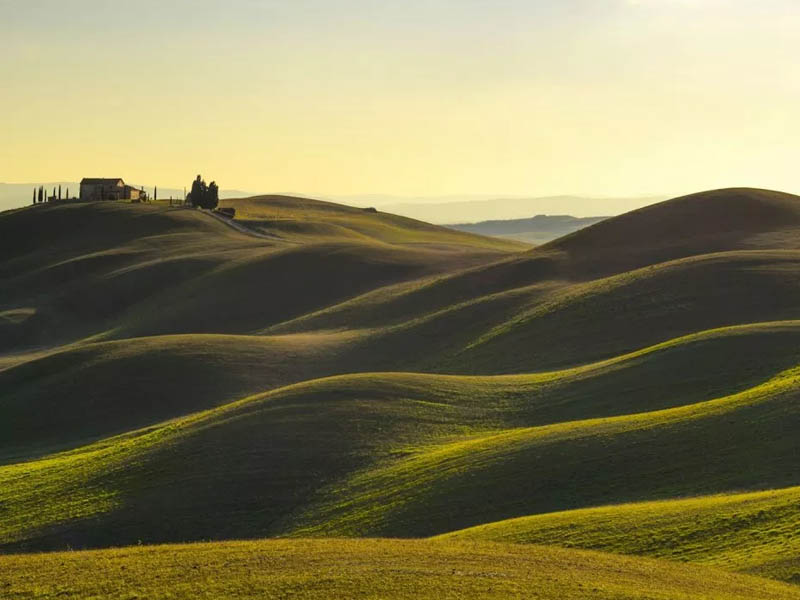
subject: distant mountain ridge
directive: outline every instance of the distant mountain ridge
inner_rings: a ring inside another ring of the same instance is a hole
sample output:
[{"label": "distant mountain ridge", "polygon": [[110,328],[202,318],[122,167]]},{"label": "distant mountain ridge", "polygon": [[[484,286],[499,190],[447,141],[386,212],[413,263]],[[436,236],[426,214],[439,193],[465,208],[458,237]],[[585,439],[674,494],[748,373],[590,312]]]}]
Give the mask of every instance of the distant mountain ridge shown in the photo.
[{"label": "distant mountain ridge", "polygon": [[449,227],[461,231],[516,240],[534,244],[542,244],[579,230],[609,218],[605,216],[593,217],[576,217],[568,215],[540,215],[529,218],[519,219],[493,220],[471,223],[465,223],[446,225]]},{"label": "distant mountain ridge", "polygon": [[[284,195],[311,197],[361,207],[375,206],[381,211],[436,224],[445,224],[457,222],[470,223],[492,220],[525,219],[537,214],[560,215],[573,215],[579,217],[587,217],[597,215],[616,215],[667,199],[667,196],[658,195],[627,197],[596,197],[568,195],[533,197],[516,197],[481,195],[459,195],[420,197],[410,197],[369,194],[342,196],[293,193]],[[31,203],[33,189],[42,185],[50,193],[61,184],[63,193],[69,188],[71,196],[78,196],[80,182],[70,181],[50,181],[48,182],[10,183],[0,182],[0,211],[25,206]],[[223,188],[219,189],[221,199],[254,197],[262,194],[236,189]],[[183,196],[184,189],[158,185],[158,195],[160,199],[179,198]],[[135,181],[125,182],[137,188],[143,187],[148,194],[153,194],[153,182],[145,185]]]},{"label": "distant mountain ridge", "polygon": [[[668,199],[668,196],[659,195],[594,197],[573,195],[556,195],[558,196],[524,197],[466,198],[462,200],[449,199],[440,203],[433,198],[426,202],[412,202],[402,201],[382,203],[375,203],[381,210],[436,224],[445,224],[457,222],[470,223],[493,220],[527,219],[534,215],[572,215],[579,218],[601,215],[617,215]],[[348,202],[359,205],[364,205],[364,199],[351,198]]]}]

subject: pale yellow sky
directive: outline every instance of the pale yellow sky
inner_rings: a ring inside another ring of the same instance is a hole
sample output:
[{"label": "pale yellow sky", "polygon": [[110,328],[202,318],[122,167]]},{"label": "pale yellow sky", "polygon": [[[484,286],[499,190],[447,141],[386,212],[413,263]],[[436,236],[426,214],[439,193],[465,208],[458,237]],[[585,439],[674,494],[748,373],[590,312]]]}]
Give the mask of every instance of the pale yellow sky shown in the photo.
[{"label": "pale yellow sky", "polygon": [[488,194],[500,195],[681,193],[722,186],[748,185],[798,191],[796,141],[800,135],[800,6],[785,0],[569,0],[553,2],[485,0],[384,2],[300,0],[291,3],[253,0],[145,0],[134,4],[101,0],[0,0],[0,182],[73,181],[84,176],[121,176],[132,182],[179,187],[199,172],[227,187],[262,192],[288,191],[319,195],[382,193],[401,195]]}]

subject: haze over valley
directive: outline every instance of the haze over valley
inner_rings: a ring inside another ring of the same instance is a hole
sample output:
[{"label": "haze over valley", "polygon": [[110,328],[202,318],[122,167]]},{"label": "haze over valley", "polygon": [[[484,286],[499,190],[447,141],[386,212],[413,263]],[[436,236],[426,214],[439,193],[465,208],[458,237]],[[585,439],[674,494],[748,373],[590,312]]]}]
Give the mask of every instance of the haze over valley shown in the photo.
[{"label": "haze over valley", "polygon": [[[359,207],[379,207],[384,211],[437,224],[464,223],[475,223],[483,221],[531,218],[535,215],[566,215],[582,217],[595,217],[599,215],[615,215],[666,199],[666,196],[650,196],[623,198],[611,198],[568,196],[504,198],[500,196],[482,196],[460,195],[441,197],[404,197],[370,194],[347,196],[329,196],[323,194],[318,198]],[[31,190],[41,185],[48,191],[61,186],[65,193],[69,189],[76,193],[80,184],[74,181],[14,184],[0,183],[0,210],[27,206],[31,200]],[[171,197],[182,200],[185,192],[183,188],[144,185],[133,183],[134,188],[143,188],[152,196],[155,186],[162,200]],[[256,196],[256,193],[222,187],[220,191],[220,198],[240,198]],[[300,196],[304,194],[287,193],[281,195]]]}]

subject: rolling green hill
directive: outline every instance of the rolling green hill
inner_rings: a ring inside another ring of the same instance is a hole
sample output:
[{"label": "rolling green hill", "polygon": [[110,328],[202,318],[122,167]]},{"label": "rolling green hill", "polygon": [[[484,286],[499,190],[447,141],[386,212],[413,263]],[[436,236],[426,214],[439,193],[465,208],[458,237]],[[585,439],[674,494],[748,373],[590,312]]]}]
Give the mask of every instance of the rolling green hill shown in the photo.
[{"label": "rolling green hill", "polygon": [[[692,562],[800,583],[797,494],[800,478],[800,197],[760,190],[732,189],[674,199],[602,222],[535,249],[370,211],[306,199],[272,196],[224,201],[238,211],[234,226],[201,211],[157,205],[73,204],[38,206],[0,214],[0,552],[281,537],[442,537],[434,542],[385,542],[387,556],[459,553],[464,540],[574,547]],[[518,561],[569,560],[563,550],[492,545]],[[369,541],[336,541],[349,570]],[[324,541],[282,541],[288,554],[309,543],[325,555]],[[197,546],[198,556],[222,556],[235,546]],[[158,547],[127,561],[160,560]],[[681,569],[666,561],[648,569]],[[364,595],[378,593],[365,581]]]},{"label": "rolling green hill", "polygon": [[[0,466],[0,503],[6,516],[0,529],[0,543],[13,547],[104,546],[109,544],[214,538],[224,528],[226,538],[271,535],[424,536],[509,517],[623,501],[740,489],[791,485],[794,473],[785,469],[798,449],[795,369],[784,369],[796,347],[800,325],[768,325],[713,332],[676,341],[616,360],[562,372],[500,377],[464,377],[395,373],[366,373],[305,381],[37,461]],[[136,412],[138,394],[119,394],[103,422],[141,426],[147,412]],[[56,416],[50,430],[77,440],[86,433],[82,420]],[[670,367],[684,370],[695,397],[668,388]],[[731,358],[747,346],[771,349],[745,367]],[[36,499],[43,489],[50,489],[52,512],[41,511]],[[627,400],[618,397],[634,383],[639,387]],[[63,519],[76,510],[92,519]],[[665,453],[680,461],[663,463]],[[729,369],[723,377],[718,360]],[[156,505],[161,519],[151,519]],[[573,420],[578,413],[591,420]]]},{"label": "rolling green hill", "polygon": [[131,548],[99,551],[0,557],[0,570],[8,574],[2,584],[4,593],[14,598],[51,598],[144,597],[151,599],[227,598],[232,599],[297,597],[326,599],[333,598],[474,598],[478,599],[537,598],[548,600],[585,597],[606,600],[790,600],[800,597],[797,587],[709,568],[582,551],[508,545],[385,540],[262,541]]},{"label": "rolling green hill", "polygon": [[[78,446],[105,436],[114,435],[233,401],[247,395],[336,371],[338,351],[353,339],[348,333],[261,337],[257,336],[196,335],[161,336],[81,345],[32,360],[0,372],[0,386],[4,391],[3,409],[5,418],[0,424],[0,437],[4,440],[0,460]],[[192,381],[192,393],[186,393],[186,381]]]},{"label": "rolling green hill", "polygon": [[771,488],[792,485],[797,477],[789,467],[798,450],[795,433],[798,426],[798,370],[791,370],[760,386],[732,396],[676,408],[619,417],[569,422],[546,426],[504,429],[442,444],[358,473],[321,494],[322,500],[302,516],[296,534],[355,535],[429,535],[514,516],[625,501],[681,496],[730,490]]},{"label": "rolling green hill", "polygon": [[457,231],[401,216],[312,199],[286,196],[258,196],[253,198],[222,200],[221,206],[236,208],[236,218],[255,230],[282,239],[313,243],[328,239],[342,239],[365,240],[391,244],[421,245],[439,248],[470,246],[489,250],[520,251],[529,248],[528,244]]},{"label": "rolling green hill", "polygon": [[[0,250],[4,259],[0,268],[1,351],[68,343],[94,336],[119,338],[168,333],[248,333],[395,282],[418,278],[489,261],[526,246],[458,232],[399,218],[387,234],[386,216],[356,211],[366,235],[354,239],[349,235],[321,235],[302,240],[248,236],[199,211],[160,205],[131,205],[115,203],[63,203],[5,212],[0,219]],[[302,208],[305,200],[295,199]],[[249,202],[261,206],[257,198]],[[439,236],[441,243],[430,242]]]},{"label": "rolling green hill", "polygon": [[561,546],[603,549],[610,552],[650,556],[709,564],[724,568],[780,578],[800,584],[800,543],[797,532],[800,528],[800,487],[746,493],[736,493],[683,499],[616,505],[538,515],[490,523],[443,535],[441,539],[449,539],[544,544],[550,543]]}]

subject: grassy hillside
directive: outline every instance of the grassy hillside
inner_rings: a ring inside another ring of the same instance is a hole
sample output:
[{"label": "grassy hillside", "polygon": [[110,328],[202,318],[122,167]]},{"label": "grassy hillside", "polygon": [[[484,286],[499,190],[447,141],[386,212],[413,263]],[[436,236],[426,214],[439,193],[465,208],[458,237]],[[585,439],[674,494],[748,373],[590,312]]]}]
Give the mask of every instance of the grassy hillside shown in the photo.
[{"label": "grassy hillside", "polygon": [[[457,358],[459,364],[497,371],[521,371],[600,359],[703,329],[737,324],[800,318],[800,281],[785,275],[800,268],[800,251],[753,251],[712,254],[672,261],[569,287],[533,303],[471,341]],[[511,351],[516,348],[527,348],[526,356],[514,355]]]},{"label": "grassy hillside", "polygon": [[570,366],[617,355],[699,330],[737,324],[798,318],[797,279],[788,275],[796,270],[800,235],[800,200],[793,196],[756,190],[722,190],[676,199],[606,221],[519,256],[414,283],[388,287],[271,327],[270,332],[298,332],[357,326],[392,328],[391,345],[404,348],[424,338],[428,355],[438,354],[437,361],[428,361],[437,371],[478,373],[525,372]]},{"label": "grassy hillside", "polygon": [[[272,535],[430,535],[507,517],[615,502],[743,488],[773,487],[798,483],[789,465],[796,451],[796,371],[785,366],[796,362],[798,324],[768,324],[696,335],[610,361],[561,372],[501,377],[460,377],[403,373],[366,373],[306,381],[39,460],[0,467],[0,544],[16,548],[64,548],[126,543]],[[93,408],[91,424],[55,411],[53,420],[35,417],[54,408],[42,403],[26,413],[23,402],[10,414],[23,432],[19,444],[32,436],[49,439],[34,426],[50,424],[50,439],[74,444],[90,431],[95,435],[154,422],[165,410],[194,412],[209,403],[202,396],[183,399],[194,406],[154,402],[144,411],[138,395],[116,392],[112,406]],[[670,385],[669,369],[682,369],[690,395]],[[54,498],[45,512],[37,502],[44,489]],[[247,383],[233,368],[230,387]],[[95,398],[88,386],[74,397]],[[90,413],[80,404],[71,407],[78,416]],[[672,456],[677,462],[663,464],[662,455]],[[748,345],[762,351],[745,354]]]},{"label": "grassy hillside", "polygon": [[[518,279],[523,270],[517,258],[424,282],[419,285],[397,285],[267,329],[271,333],[310,332],[344,328],[348,322],[383,330],[389,346],[404,349],[426,340],[426,355],[414,368],[467,373],[519,373],[565,367],[614,356],[704,329],[756,322],[800,319],[800,289],[798,279],[787,275],[799,267],[800,253],[786,250],[718,253],[676,260],[586,282],[567,284],[560,280],[546,280],[505,290],[496,290],[498,278],[504,284],[510,276]],[[483,288],[474,285],[474,278],[486,276],[489,270],[493,279],[485,278]],[[476,288],[481,290],[474,298],[460,299]]]},{"label": "grassy hillside", "polygon": [[737,493],[673,500],[618,505],[537,515],[491,523],[443,535],[443,539],[543,544],[550,543],[565,547],[593,548],[617,553],[641,555],[696,562],[800,583],[800,488],[791,488],[749,493]]},{"label": "grassy hillside", "polygon": [[794,587],[713,569],[584,551],[510,545],[386,540],[354,540],[296,541],[267,541],[148,547],[86,552],[0,557],[0,570],[7,574],[2,584],[5,595],[21,599],[53,598],[144,597],[149,599],[230,598],[343,598],[526,598],[535,597],[547,600],[584,597],[605,600],[785,600],[800,598],[800,590]]},{"label": "grassy hillside", "polygon": [[375,241],[396,245],[424,245],[444,249],[450,246],[469,246],[497,251],[520,251],[529,248],[528,244],[456,231],[405,217],[317,200],[284,196],[258,196],[253,198],[222,200],[221,206],[236,208],[236,220],[258,231],[281,239],[305,242],[329,239],[348,239],[366,241]]},{"label": "grassy hillside", "polygon": [[[232,200],[242,231],[200,211],[112,203],[39,206],[0,215],[0,478],[0,547],[4,552],[273,537],[421,537],[452,534],[453,538],[569,546],[701,563],[796,582],[798,572],[797,459],[800,447],[800,197],[737,188],[679,198],[607,220],[533,250],[385,214],[310,200],[275,196]],[[354,557],[363,541],[332,541]],[[286,550],[326,542],[284,541]],[[206,546],[202,552],[234,552],[233,546]],[[545,550],[522,547],[507,551],[525,555]],[[365,582],[364,594],[381,595]]]},{"label": "grassy hillside", "polygon": [[[6,408],[15,406],[6,440],[44,440],[48,422],[52,422],[51,434],[66,439],[78,439],[70,424],[80,424],[81,431],[110,434],[233,400],[245,395],[303,380],[338,373],[410,368],[421,364],[418,357],[401,358],[378,351],[387,344],[381,333],[355,331],[275,336],[170,336],[88,345],[0,373],[0,380],[7,392]],[[609,362],[564,372],[505,378],[448,379],[447,392],[457,385],[480,397],[525,397],[526,410],[535,424],[661,408],[738,391],[798,362],[798,325],[792,321],[717,330],[663,344]],[[179,394],[189,380],[198,391],[188,396]],[[671,373],[682,372],[681,381],[675,381]],[[147,403],[141,400],[142,391],[147,389]],[[91,410],[92,418],[86,420],[84,411]],[[74,399],[65,404],[61,397]]]},{"label": "grassy hillside", "polygon": [[796,196],[779,192],[742,188],[733,188],[699,193],[654,204],[599,223],[548,244],[548,248],[563,251],[584,268],[624,270],[688,256],[733,250],[778,249],[796,249],[800,240],[800,199]]},{"label": "grassy hillside", "polygon": [[613,503],[735,490],[772,488],[798,484],[797,475],[790,466],[798,450],[795,433],[800,425],[797,409],[799,392],[797,370],[791,370],[760,386],[735,395],[688,406],[627,416],[562,423],[548,426],[508,429],[442,444],[356,474],[320,494],[321,501],[300,518],[296,535],[429,535],[516,516]]},{"label": "grassy hillside", "polygon": [[[118,203],[68,203],[32,207],[0,214],[0,250],[4,258],[0,266],[0,353],[75,342],[90,337],[120,338],[169,333],[248,333],[390,284],[492,261],[525,247],[398,218],[363,213],[363,229],[371,235],[310,235],[299,238],[259,238],[240,233],[201,211],[158,205],[133,205]],[[307,199],[282,198],[283,204],[302,214]],[[390,235],[383,235],[387,220],[393,223]],[[362,212],[342,207],[346,214]]]},{"label": "grassy hillside", "polygon": [[260,391],[340,371],[339,354],[353,336],[347,333],[263,337],[257,336],[195,335],[162,336],[82,345],[34,359],[0,373],[0,386],[3,390],[0,406],[4,418],[0,423],[0,463],[14,457],[36,456],[49,451],[82,445],[99,438],[117,434],[227,403]]}]

